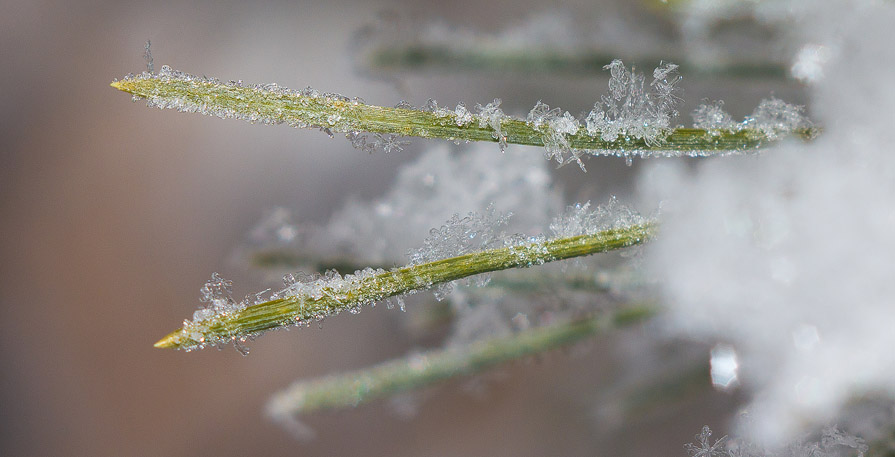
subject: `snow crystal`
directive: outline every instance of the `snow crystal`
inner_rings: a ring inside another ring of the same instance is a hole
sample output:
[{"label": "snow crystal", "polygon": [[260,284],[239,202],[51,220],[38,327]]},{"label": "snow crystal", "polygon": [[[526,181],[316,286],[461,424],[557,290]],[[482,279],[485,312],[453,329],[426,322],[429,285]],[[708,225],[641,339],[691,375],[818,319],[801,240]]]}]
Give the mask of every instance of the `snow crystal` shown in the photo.
[{"label": "snow crystal", "polygon": [[568,135],[575,135],[579,129],[579,121],[567,111],[563,114],[560,108],[552,109],[547,105],[539,101],[529,113],[527,119],[537,131],[541,132],[548,160],[555,159],[558,163],[563,164],[573,160],[577,162],[583,169],[583,165],[579,158],[580,151],[573,151],[569,144]]},{"label": "snow crystal", "polygon": [[246,341],[247,336],[231,331],[215,339],[208,339],[205,335],[209,328],[219,322],[224,321],[247,306],[247,301],[236,302],[232,296],[232,281],[223,278],[217,273],[213,273],[210,280],[206,282],[200,290],[200,302],[202,306],[193,313],[192,320],[184,320],[182,334],[197,343],[197,347],[184,347],[187,351],[197,348],[201,348],[211,344],[221,344],[227,342],[233,342],[235,347],[244,355],[248,353],[248,349],[239,343]]},{"label": "snow crystal", "polygon": [[474,116],[467,109],[465,105],[461,101],[457,106],[454,112],[455,119],[457,126],[464,126],[472,122]]},{"label": "snow crystal", "polygon": [[660,144],[662,136],[671,127],[671,121],[677,114],[675,107],[678,101],[674,93],[680,78],[676,73],[677,66],[673,64],[662,64],[656,68],[651,86],[653,93],[644,89],[645,75],[627,69],[621,60],[616,59],[603,68],[610,70],[609,94],[603,96],[586,118],[586,132],[593,137],[599,135],[601,140],[609,142],[616,141],[621,137],[627,139],[642,139],[649,145]]},{"label": "snow crystal", "polygon": [[[489,206],[483,213],[473,212],[461,218],[458,214],[454,214],[451,219],[439,228],[433,228],[421,248],[409,253],[410,259],[410,265],[417,265],[443,259],[503,246],[505,235],[502,230],[508,223],[511,213],[503,214],[496,211],[493,206]],[[437,286],[434,292],[437,299],[442,300],[453,289],[453,283],[445,283]],[[477,281],[481,286],[487,283],[489,276],[481,274]]]},{"label": "snow crystal", "polygon": [[502,101],[498,97],[491,102],[484,106],[477,104],[476,108],[478,115],[480,128],[489,127],[493,129],[492,137],[498,141],[501,152],[505,152],[507,145],[507,139],[502,129],[502,121],[507,117],[499,107]]},{"label": "snow crystal", "polygon": [[724,102],[720,100],[709,103],[704,103],[699,105],[692,114],[695,128],[704,129],[713,132],[720,130],[739,130],[740,127],[733,119],[723,108]]},{"label": "snow crystal", "polygon": [[761,132],[768,138],[773,140],[786,135],[798,129],[810,127],[811,124],[803,114],[804,107],[796,105],[789,104],[779,99],[772,97],[762,101],[749,117],[744,122],[744,126],[755,129]]},{"label": "snow crystal", "polygon": [[579,203],[568,207],[565,212],[555,218],[550,224],[549,228],[554,238],[562,238],[583,235],[590,235],[613,228],[627,227],[644,223],[647,220],[631,209],[623,205],[613,195],[608,203],[591,210],[589,201],[583,204]]}]

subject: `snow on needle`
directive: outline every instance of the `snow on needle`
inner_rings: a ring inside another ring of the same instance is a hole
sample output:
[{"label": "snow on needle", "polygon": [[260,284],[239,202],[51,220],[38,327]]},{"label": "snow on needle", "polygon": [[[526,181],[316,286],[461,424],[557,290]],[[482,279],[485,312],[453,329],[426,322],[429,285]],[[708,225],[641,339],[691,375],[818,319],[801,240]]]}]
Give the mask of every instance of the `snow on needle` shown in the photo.
[{"label": "snow on needle", "polygon": [[499,108],[500,100],[479,107],[474,115],[461,105],[455,110],[440,109],[434,102],[427,108],[418,109],[403,103],[394,108],[370,105],[359,99],[311,89],[291,90],[275,84],[253,85],[238,81],[223,82],[217,79],[195,76],[163,66],[158,73],[145,72],[111,83],[112,87],[133,95],[134,100],[146,99],[148,106],[267,124],[285,124],[300,128],[319,128],[331,136],[334,132],[345,134],[355,145],[364,149],[392,150],[400,147],[396,137],[436,138],[457,141],[498,142],[502,149],[508,144],[532,145],[546,147],[546,157],[562,163],[579,162],[581,154],[610,155],[630,157],[722,155],[758,149],[781,136],[792,135],[810,139],[815,133],[810,127],[802,127],[776,135],[751,127],[714,131],[697,128],[672,128],[670,122],[676,113],[672,105],[677,98],[671,93],[679,77],[671,74],[677,67],[671,63],[658,67],[652,84],[644,87],[644,76],[628,70],[619,60],[606,67],[613,71],[612,96],[603,98],[585,121],[539,103],[527,120],[507,115]]},{"label": "snow on needle", "polygon": [[364,305],[422,290],[479,274],[506,269],[534,266],[549,262],[619,249],[643,243],[653,236],[657,228],[653,221],[644,222],[571,236],[561,236],[549,239],[537,238],[532,241],[509,240],[501,247],[473,252],[389,270],[368,268],[343,276],[333,271],[327,272],[326,276],[306,281],[299,281],[287,274],[287,288],[273,294],[266,301],[257,297],[237,303],[230,298],[230,282],[214,276],[202,291],[208,306],[195,312],[193,320],[185,320],[182,328],[171,333],[154,344],[159,348],[199,349],[211,345],[220,345],[232,342],[242,352],[246,352],[241,343],[267,330],[297,325],[306,325],[343,311],[357,313]]}]

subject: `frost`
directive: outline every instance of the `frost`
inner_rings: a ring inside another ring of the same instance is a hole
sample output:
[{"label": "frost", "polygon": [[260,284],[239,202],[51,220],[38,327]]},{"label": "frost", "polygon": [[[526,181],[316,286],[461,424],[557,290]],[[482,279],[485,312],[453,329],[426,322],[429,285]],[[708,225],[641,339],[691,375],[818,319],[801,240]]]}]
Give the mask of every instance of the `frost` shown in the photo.
[{"label": "frost", "polygon": [[804,107],[786,103],[779,99],[772,97],[773,98],[763,100],[748,118],[744,122],[744,126],[755,129],[763,133],[767,137],[772,140],[788,134],[798,129],[810,127],[811,124],[803,114]]},{"label": "frost", "polygon": [[642,139],[649,145],[660,144],[662,137],[671,126],[671,120],[678,114],[675,109],[678,99],[674,93],[677,84],[681,79],[677,72],[677,64],[662,64],[653,71],[654,78],[651,84],[652,93],[644,89],[645,79],[644,75],[627,69],[621,60],[616,59],[603,68],[610,70],[609,94],[603,96],[586,118],[586,131],[591,137],[599,136],[603,141],[612,142],[620,139]]},{"label": "frost", "polygon": [[579,121],[567,111],[563,113],[559,108],[550,109],[548,105],[538,101],[534,108],[529,112],[527,119],[537,131],[541,132],[546,151],[547,160],[554,159],[560,164],[564,164],[574,160],[584,169],[583,165],[579,158],[580,152],[572,150],[569,144],[568,136],[576,134],[579,129]]},{"label": "frost", "polygon": [[646,219],[631,209],[623,205],[613,196],[608,203],[591,210],[589,201],[583,204],[578,204],[568,207],[564,213],[558,216],[551,222],[549,227],[553,238],[560,238],[594,234],[609,229],[627,227],[644,223]]},{"label": "frost", "polygon": [[[183,335],[198,343],[197,349],[207,345],[220,344],[232,342],[237,350],[246,355],[249,350],[242,344],[248,339],[248,335],[242,335],[237,332],[230,330],[223,336],[215,340],[207,340],[205,335],[209,328],[221,321],[225,321],[236,313],[245,309],[248,304],[247,300],[236,302],[232,296],[232,281],[223,278],[217,273],[213,273],[210,280],[206,282],[200,290],[200,299],[201,307],[193,313],[192,320],[185,320],[183,324]],[[196,348],[186,347],[188,351]]]},{"label": "frost", "polygon": [[[490,205],[483,213],[473,212],[461,218],[457,213],[439,228],[431,230],[422,247],[409,254],[410,260],[410,265],[417,265],[443,259],[503,246],[505,235],[503,231],[512,213],[501,214],[495,211]],[[453,283],[439,284],[434,292],[437,299],[441,300],[453,289]],[[477,282],[481,285],[487,284],[489,277],[485,275],[481,275]]]},{"label": "frost", "polygon": [[466,107],[463,103],[459,103],[456,108],[454,112],[455,119],[458,126],[464,126],[472,122],[474,116],[466,108]]},{"label": "frost", "polygon": [[493,207],[488,207],[484,213],[472,212],[461,218],[457,213],[438,229],[432,229],[422,248],[411,254],[411,266],[447,258],[501,246],[503,232],[499,231],[506,225],[511,214],[502,214],[495,211]]},{"label": "frost", "polygon": [[501,152],[505,152],[507,145],[507,139],[502,129],[502,121],[507,117],[499,107],[502,101],[496,97],[492,102],[484,106],[477,104],[476,108],[478,115],[480,128],[490,127],[493,131],[492,136],[498,142]]},{"label": "frost", "polygon": [[779,139],[790,134],[799,129],[809,128],[812,124],[803,114],[804,107],[790,104],[779,99],[773,97],[761,101],[750,116],[740,123],[734,122],[732,118],[723,108],[723,101],[700,104],[692,114],[694,121],[694,127],[707,130],[712,134],[718,134],[720,130],[735,131],[741,131],[745,129],[752,129],[758,134],[771,140]]},{"label": "frost", "polygon": [[[163,81],[175,81],[197,84],[202,88],[202,96],[206,98],[233,98],[232,88],[251,89],[250,94],[240,93],[239,98],[246,103],[229,106],[225,103],[214,104],[200,101],[200,97],[180,96],[176,91],[169,93],[157,93],[147,98],[147,106],[163,109],[174,109],[181,112],[196,113],[227,119],[238,119],[259,124],[284,124],[298,128],[318,128],[332,138],[335,132],[343,132],[354,147],[367,152],[381,150],[387,153],[399,151],[409,142],[394,134],[374,133],[368,134],[352,130],[351,117],[342,115],[346,103],[354,106],[365,104],[361,98],[352,98],[336,93],[324,93],[310,87],[300,90],[291,90],[275,83],[263,84],[247,84],[242,81],[223,82],[215,78],[201,77],[182,72],[163,64],[158,74],[144,72],[139,75],[127,75],[124,80],[142,80],[155,79]],[[304,110],[299,114],[289,113],[281,109],[265,111],[253,108],[252,104],[269,105],[271,97],[279,99],[290,97],[297,97],[291,102]],[[402,100],[396,107],[403,109],[416,109],[411,105]],[[135,101],[141,98],[134,95]]]},{"label": "frost", "polygon": [[695,128],[703,129],[711,131],[726,130],[739,130],[740,127],[733,119],[723,108],[724,102],[719,100],[711,103],[704,103],[698,106],[692,114]]}]

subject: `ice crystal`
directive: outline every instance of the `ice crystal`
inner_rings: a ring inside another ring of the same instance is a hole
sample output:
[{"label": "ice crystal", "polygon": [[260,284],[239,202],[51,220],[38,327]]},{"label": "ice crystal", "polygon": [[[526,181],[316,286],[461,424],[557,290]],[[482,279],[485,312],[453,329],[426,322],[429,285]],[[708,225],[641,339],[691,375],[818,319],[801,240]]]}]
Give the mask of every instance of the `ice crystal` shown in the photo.
[{"label": "ice crystal", "polygon": [[671,128],[671,120],[678,114],[675,109],[678,99],[674,93],[677,84],[681,79],[674,64],[662,64],[654,70],[653,79],[650,85],[652,93],[644,88],[645,78],[643,74],[627,69],[621,60],[616,59],[603,68],[610,70],[609,94],[603,96],[586,118],[585,122],[588,135],[595,137],[599,135],[603,141],[611,142],[621,139],[642,139],[649,145],[661,144],[662,136]]},{"label": "ice crystal", "polygon": [[455,120],[456,124],[461,127],[467,125],[473,121],[473,115],[467,109],[465,105],[461,101],[457,106],[454,112]]},{"label": "ice crystal", "polygon": [[479,127],[483,128],[488,127],[493,129],[492,137],[498,141],[501,152],[505,152],[507,145],[507,139],[502,128],[502,121],[507,117],[500,108],[501,102],[500,98],[496,98],[491,102],[484,106],[477,104],[476,108],[479,120]]},{"label": "ice crystal", "polygon": [[[503,214],[496,211],[493,206],[489,206],[483,213],[472,212],[462,218],[456,213],[443,225],[439,228],[433,228],[421,248],[409,253],[411,266],[438,260],[502,246],[505,235],[503,231],[512,213]],[[438,285],[434,292],[437,299],[441,300],[454,288],[452,283]],[[478,280],[479,285],[483,285],[488,282],[488,275],[482,275]]]},{"label": "ice crystal", "polygon": [[732,118],[723,108],[724,101],[719,100],[711,103],[704,103],[698,106],[692,114],[695,128],[703,129],[715,132],[721,130],[738,130],[740,126]]},{"label": "ice crystal", "polygon": [[790,104],[774,97],[762,101],[749,117],[744,122],[744,126],[753,128],[761,132],[769,139],[776,139],[787,134],[792,132],[797,129],[809,127],[811,124],[803,114],[804,107]]},{"label": "ice crystal", "polygon": [[567,111],[564,114],[560,108],[552,109],[547,105],[539,101],[529,113],[527,119],[537,131],[541,132],[546,151],[547,160],[553,159],[562,164],[575,160],[583,170],[583,165],[579,158],[580,151],[573,151],[569,145],[568,136],[578,133],[579,121]]},{"label": "ice crystal", "polygon": [[554,238],[559,238],[593,234],[612,228],[626,227],[643,223],[647,220],[631,209],[618,202],[617,198],[612,196],[607,204],[601,205],[594,209],[590,209],[591,203],[578,204],[568,207],[564,213],[556,217],[550,224],[549,228]]},{"label": "ice crystal", "polygon": [[203,347],[209,344],[222,344],[231,341],[237,349],[245,355],[249,351],[239,343],[246,342],[247,336],[231,331],[219,339],[211,341],[204,336],[207,330],[216,323],[223,321],[245,308],[248,304],[247,300],[236,302],[232,296],[232,281],[223,278],[217,273],[213,273],[210,280],[206,282],[200,290],[200,302],[202,306],[193,313],[192,320],[185,320],[183,324],[183,334]]}]

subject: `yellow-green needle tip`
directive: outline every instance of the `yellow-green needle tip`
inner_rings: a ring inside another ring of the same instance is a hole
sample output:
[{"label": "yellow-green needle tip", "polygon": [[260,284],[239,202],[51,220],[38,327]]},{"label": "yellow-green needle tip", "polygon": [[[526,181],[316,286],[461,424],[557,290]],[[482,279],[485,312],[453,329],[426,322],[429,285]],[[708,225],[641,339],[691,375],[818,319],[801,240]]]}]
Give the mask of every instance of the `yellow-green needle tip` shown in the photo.
[{"label": "yellow-green needle tip", "polygon": [[178,346],[178,342],[180,333],[181,332],[177,331],[169,334],[155,343],[153,347],[160,348],[173,348]]}]

